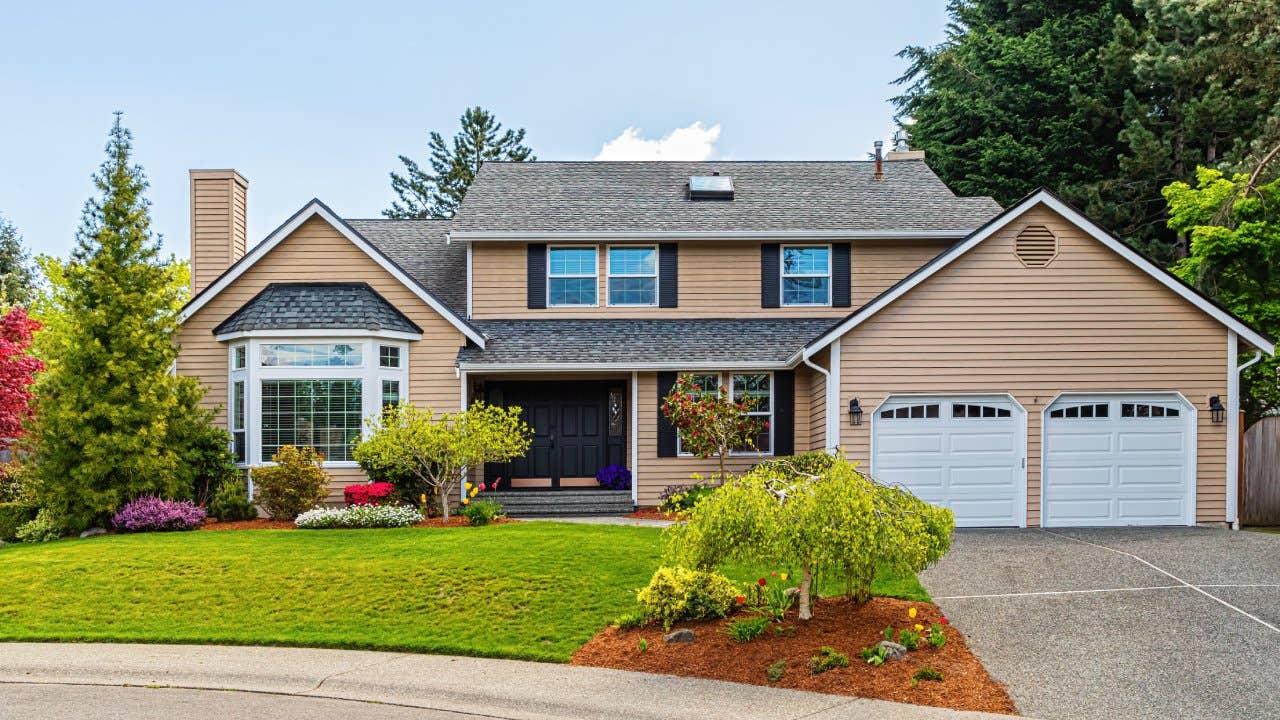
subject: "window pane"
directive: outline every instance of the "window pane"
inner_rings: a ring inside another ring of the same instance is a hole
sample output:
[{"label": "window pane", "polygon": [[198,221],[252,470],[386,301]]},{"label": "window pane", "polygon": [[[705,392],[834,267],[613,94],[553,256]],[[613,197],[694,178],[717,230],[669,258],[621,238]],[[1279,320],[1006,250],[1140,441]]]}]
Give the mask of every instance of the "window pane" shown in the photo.
[{"label": "window pane", "polygon": [[386,346],[384,345],[379,347],[379,366],[386,368],[400,368],[400,348],[396,346]]},{"label": "window pane", "polygon": [[782,301],[784,305],[826,305],[829,301],[829,277],[785,277],[783,281],[783,292]]},{"label": "window pane", "polygon": [[767,412],[771,410],[769,403],[770,396],[769,385],[770,376],[766,374],[752,374],[748,375],[734,375],[732,379],[733,399],[736,403],[746,396],[751,396],[757,399],[757,403],[754,412]]},{"label": "window pane", "polygon": [[614,305],[653,305],[657,303],[656,278],[648,277],[609,277],[609,304]]},{"label": "window pane", "polygon": [[614,275],[655,275],[657,271],[656,250],[650,247],[644,248],[609,248],[609,274]]},{"label": "window pane", "polygon": [[701,394],[713,394],[717,392],[720,382],[719,375],[715,374],[687,374],[682,376],[691,381],[694,386],[699,390]]},{"label": "window pane", "polygon": [[596,271],[596,248],[556,248],[549,251],[550,261],[549,266],[551,276],[576,275],[594,275]]},{"label": "window pane", "polygon": [[389,380],[382,380],[382,406],[399,404],[400,400],[399,381]]},{"label": "window pane", "polygon": [[551,278],[549,282],[549,305],[596,305],[596,278]]},{"label": "window pane", "polygon": [[232,383],[232,396],[231,427],[233,442],[233,452],[237,463],[246,463],[245,430],[245,382],[242,380]]},{"label": "window pane", "polygon": [[348,344],[268,344],[262,346],[262,366],[269,367],[347,367],[360,366],[362,362],[361,346]]},{"label": "window pane", "polygon": [[262,382],[262,452],[264,460],[276,453],[281,445],[313,446],[330,461],[351,461],[351,443],[360,436],[362,421],[361,380],[267,380]]},{"label": "window pane", "polygon": [[233,369],[242,369],[246,367],[246,352],[247,348],[244,346],[239,346],[234,348],[233,353]]},{"label": "window pane", "polygon": [[782,268],[784,275],[798,274],[803,275],[829,275],[829,249],[825,247],[812,247],[806,248],[788,247],[783,249]]}]

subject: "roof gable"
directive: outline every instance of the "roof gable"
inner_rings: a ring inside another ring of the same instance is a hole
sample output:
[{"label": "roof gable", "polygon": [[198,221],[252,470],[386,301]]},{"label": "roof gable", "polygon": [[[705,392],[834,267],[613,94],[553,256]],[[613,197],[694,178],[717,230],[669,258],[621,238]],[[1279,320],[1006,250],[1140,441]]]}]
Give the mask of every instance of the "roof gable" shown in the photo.
[{"label": "roof gable", "polygon": [[827,346],[895,301],[989,238],[1010,225],[1035,207],[1043,206],[1055,212],[1146,274],[1262,351],[1273,354],[1275,349],[1272,342],[1226,310],[1111,234],[1047,189],[1042,188],[1035,191],[1001,214],[837,323],[805,346],[803,356],[807,357]]},{"label": "roof gable", "polygon": [[[212,283],[189,301],[180,312],[179,323],[185,322],[215,297],[230,286],[242,275],[311,218],[318,218],[326,222],[467,337],[483,349],[486,338],[476,327],[459,315],[442,300],[381,251],[318,199],[313,199],[224,272]],[[340,273],[340,269],[335,269],[335,280]]]}]

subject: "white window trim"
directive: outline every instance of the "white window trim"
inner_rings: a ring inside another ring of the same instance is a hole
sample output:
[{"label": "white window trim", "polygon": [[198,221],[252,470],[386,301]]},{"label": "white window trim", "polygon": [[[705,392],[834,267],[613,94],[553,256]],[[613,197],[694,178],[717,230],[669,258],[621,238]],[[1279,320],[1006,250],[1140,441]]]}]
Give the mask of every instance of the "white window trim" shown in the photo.
[{"label": "white window trim", "polygon": [[[657,245],[605,245],[606,267],[605,302],[607,307],[659,307],[660,284],[659,250]],[[611,299],[611,280],[615,278],[654,278],[654,299],[652,303],[614,303]],[[615,249],[647,249],[652,251],[654,255],[654,270],[652,274],[625,273],[615,273],[612,268],[611,251]]]},{"label": "white window trim", "polygon": [[[545,264],[546,268],[545,284],[546,288],[546,307],[551,308],[584,308],[600,306],[599,271],[599,262],[600,248],[596,245],[587,246],[577,245],[558,245],[554,246],[548,246]],[[595,302],[587,304],[556,304],[551,302],[551,283],[553,279],[573,279],[590,278],[595,281]],[[551,253],[555,250],[582,250],[589,249],[593,252],[593,269],[591,274],[576,274],[552,275]]]},{"label": "white window trim", "polygon": [[[247,346],[247,367],[242,370],[229,370],[229,382],[245,380],[246,404],[245,428],[246,460],[240,467],[266,466],[272,464],[269,457],[262,457],[262,381],[267,380],[361,380],[362,437],[367,437],[369,431],[366,422],[382,411],[382,380],[397,380],[400,384],[400,401],[409,401],[409,347],[407,343],[369,335],[359,338],[344,334],[281,337],[277,335],[252,336],[237,344]],[[362,362],[359,366],[312,367],[265,367],[261,366],[262,344],[343,344],[360,345]],[[381,368],[377,360],[380,344],[400,347],[401,368]],[[358,468],[359,464],[353,461],[326,461],[321,465],[326,468]],[[228,369],[232,366],[235,345],[228,349]],[[228,407],[228,427],[232,423]]]},{"label": "white window trim", "polygon": [[[779,303],[781,307],[832,307],[833,291],[833,250],[830,244],[790,244],[782,245],[779,251]],[[824,277],[828,279],[827,292],[827,299],[825,303],[786,303],[785,298],[785,280],[789,278],[808,278],[811,277]],[[784,258],[788,248],[799,249],[826,248],[827,253],[827,268],[826,273],[787,273]]]},{"label": "white window trim", "polygon": [[[730,451],[729,457],[770,457],[774,455],[775,441],[775,419],[776,407],[775,384],[775,375],[773,371],[763,370],[736,370],[720,372],[694,371],[682,371],[677,373],[677,377],[689,375],[717,375],[719,386],[727,389],[729,399],[732,403],[734,390],[733,385],[733,376],[738,375],[767,375],[769,379],[769,413],[750,413],[755,417],[764,417],[768,423],[769,443],[770,451]],[[696,457],[693,453],[684,451],[681,437],[677,430],[676,439],[676,449],[678,457]]]}]

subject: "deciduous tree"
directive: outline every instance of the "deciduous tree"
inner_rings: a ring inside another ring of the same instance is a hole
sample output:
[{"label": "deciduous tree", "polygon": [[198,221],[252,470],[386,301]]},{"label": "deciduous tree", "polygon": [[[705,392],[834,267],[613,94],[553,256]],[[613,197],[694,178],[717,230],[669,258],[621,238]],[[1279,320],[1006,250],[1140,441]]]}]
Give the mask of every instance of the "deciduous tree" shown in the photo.
[{"label": "deciduous tree", "polygon": [[725,459],[734,449],[750,449],[755,447],[757,437],[768,428],[768,423],[748,414],[758,405],[754,396],[745,395],[739,400],[733,400],[722,383],[714,391],[698,387],[690,376],[681,376],[663,401],[662,412],[675,428],[685,451],[703,459],[715,457],[719,464],[719,477],[722,482],[726,476]]},{"label": "deciduous tree", "polygon": [[40,323],[30,318],[22,306],[10,308],[0,319],[0,444],[11,451],[14,441],[26,434],[26,425],[32,415],[32,403],[35,398],[31,388],[37,374],[45,365],[30,352],[34,333],[40,329]]}]

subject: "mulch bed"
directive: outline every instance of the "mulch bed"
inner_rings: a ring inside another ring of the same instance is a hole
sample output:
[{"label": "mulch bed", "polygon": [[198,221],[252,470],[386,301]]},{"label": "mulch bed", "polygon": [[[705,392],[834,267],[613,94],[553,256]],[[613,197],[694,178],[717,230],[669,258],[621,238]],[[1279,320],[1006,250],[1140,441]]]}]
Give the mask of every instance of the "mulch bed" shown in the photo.
[{"label": "mulch bed", "polygon": [[[791,634],[770,633],[746,644],[732,641],[724,628],[733,619],[679,624],[675,627],[693,629],[698,637],[694,643],[664,643],[660,624],[632,630],[604,629],[572,656],[571,664],[697,677],[966,710],[1016,714],[1016,708],[1002,685],[992,679],[976,657],[968,650],[963,634],[948,624],[944,629],[948,642],[939,650],[922,641],[922,648],[877,667],[866,664],[858,655],[859,650],[882,640],[884,627],[909,628],[916,622],[929,626],[943,615],[935,605],[878,597],[858,608],[842,597],[818,601],[812,621],[797,623],[793,609],[783,627],[796,627]],[[850,665],[814,676],[806,665],[823,645],[849,656]],[[920,681],[912,688],[912,674],[925,665],[940,671],[945,678],[940,682]],[[780,659],[787,659],[787,670],[778,683],[769,683],[765,669]],[[918,612],[917,620],[908,620],[908,609],[914,606]],[[648,643],[647,650],[639,651],[638,642],[643,637]]]},{"label": "mulch bed", "polygon": [[[466,518],[459,516],[451,516],[448,523],[445,523],[442,517],[429,518],[421,522],[414,525],[414,527],[419,528],[468,527],[472,527]],[[491,525],[514,523],[520,521],[509,518],[497,518],[490,521]]]},{"label": "mulch bed", "polygon": [[[228,522],[208,521],[198,529],[211,531],[230,530],[251,530],[258,529],[281,530],[293,530],[297,529],[293,521],[262,519]],[[440,518],[430,518],[412,527],[418,528],[471,527],[468,521],[460,516],[453,516],[447,524]],[[519,521],[507,518],[493,519],[490,524],[505,524]]]},{"label": "mulch bed", "polygon": [[654,520],[664,520],[679,521],[684,519],[680,513],[673,513],[669,514],[661,511],[656,508],[646,507],[642,507],[626,516],[630,518]]}]

